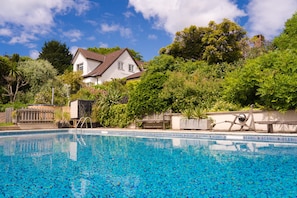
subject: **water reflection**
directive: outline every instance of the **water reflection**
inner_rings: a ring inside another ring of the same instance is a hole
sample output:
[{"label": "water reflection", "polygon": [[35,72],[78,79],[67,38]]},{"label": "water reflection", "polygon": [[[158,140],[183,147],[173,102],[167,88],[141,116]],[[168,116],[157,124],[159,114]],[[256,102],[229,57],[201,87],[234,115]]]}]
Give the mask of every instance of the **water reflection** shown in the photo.
[{"label": "water reflection", "polygon": [[[283,170],[275,159],[286,156],[293,156],[290,160],[286,159],[286,166],[292,166],[297,163],[287,163],[295,160],[297,152],[296,144],[218,140],[173,138],[169,139],[127,137],[75,135],[61,135],[24,136],[0,138],[0,160],[1,170],[0,189],[12,197],[16,191],[3,184],[12,183],[16,186],[22,185],[24,189],[18,189],[24,196],[41,191],[47,192],[49,197],[61,197],[65,195],[72,195],[72,197],[84,197],[91,194],[96,195],[107,195],[111,192],[117,192],[127,197],[132,197],[153,189],[158,195],[163,193],[159,186],[161,185],[170,187],[167,192],[173,189],[184,191],[178,187],[185,186],[194,192],[197,187],[197,182],[207,185],[214,184],[213,179],[217,178],[217,174],[223,174],[220,178],[232,176],[226,176],[223,171],[227,169],[235,175],[234,168],[242,164],[241,169],[250,174],[255,171],[251,168],[244,170],[246,163],[258,168],[265,163],[273,167]],[[233,176],[232,180],[242,181],[241,174]],[[32,184],[27,181],[32,181],[38,190],[36,192],[31,189]],[[256,158],[263,159],[260,165]],[[204,178],[199,182],[197,178]],[[142,195],[147,198],[147,193]],[[116,197],[120,194],[112,194]]]}]

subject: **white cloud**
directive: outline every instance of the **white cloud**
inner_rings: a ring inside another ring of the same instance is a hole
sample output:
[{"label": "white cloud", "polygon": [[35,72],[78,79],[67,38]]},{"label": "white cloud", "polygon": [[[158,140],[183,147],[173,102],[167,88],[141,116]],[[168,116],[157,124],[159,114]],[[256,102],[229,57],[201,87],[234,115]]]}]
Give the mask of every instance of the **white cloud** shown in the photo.
[{"label": "white cloud", "polygon": [[11,44],[21,43],[25,44],[31,42],[32,40],[36,40],[36,38],[35,34],[31,34],[26,32],[21,32],[20,35],[16,35],[12,36],[9,42]]},{"label": "white cloud", "polygon": [[70,31],[63,32],[63,36],[67,37],[71,42],[75,42],[81,39],[82,35],[83,35],[80,30],[68,30]]},{"label": "white cloud", "polygon": [[116,24],[114,25],[109,25],[105,23],[103,24],[101,24],[101,31],[102,33],[115,32],[119,32],[122,37],[127,38],[131,38],[132,36],[132,30],[130,28],[126,28],[122,26]]},{"label": "white cloud", "polygon": [[106,43],[100,42],[99,45],[100,48],[108,48],[108,44]]},{"label": "white cloud", "polygon": [[279,35],[279,34],[284,27],[286,20],[292,17],[297,10],[297,1],[295,0],[251,0],[248,6],[248,11],[249,19],[247,24],[247,28],[251,36],[258,34],[263,34],[267,39],[271,39],[275,36]]},{"label": "white cloud", "polygon": [[135,15],[131,12],[129,11],[126,12],[122,14],[127,18],[129,18]]},{"label": "white cloud", "polygon": [[203,26],[207,26],[210,20],[218,22],[222,22],[222,19],[227,18],[231,20],[235,20],[239,17],[245,16],[245,12],[239,9],[235,3],[231,0],[169,0],[129,0],[129,6],[134,8],[136,12],[140,12],[147,19],[153,19],[155,27],[158,28],[163,29],[172,35],[173,35],[178,31],[180,31],[187,27],[191,25]]},{"label": "white cloud", "polygon": [[103,24],[101,24],[101,30],[103,33],[112,32],[118,31],[120,28],[120,26],[118,25],[109,25],[105,23]]},{"label": "white cloud", "polygon": [[77,14],[81,14],[85,11],[89,9],[90,2],[87,0],[53,0],[49,1],[33,0],[28,0],[24,1],[20,0],[10,0],[1,2],[0,13],[0,27],[10,27],[10,31],[13,32],[9,43],[25,43],[35,39],[39,35],[45,34],[49,33],[54,26],[55,26],[54,17],[59,14],[65,14],[72,10],[76,10]]},{"label": "white cloud", "polygon": [[0,28],[0,36],[8,36],[12,35],[12,31],[10,29],[6,28],[2,28],[1,30]]},{"label": "white cloud", "polygon": [[150,34],[149,36],[148,34],[148,39],[152,40],[156,40],[157,38],[158,37],[154,34]]},{"label": "white cloud", "polygon": [[31,49],[30,54],[29,56],[33,59],[37,59],[39,56],[39,52],[36,50],[32,50]]}]

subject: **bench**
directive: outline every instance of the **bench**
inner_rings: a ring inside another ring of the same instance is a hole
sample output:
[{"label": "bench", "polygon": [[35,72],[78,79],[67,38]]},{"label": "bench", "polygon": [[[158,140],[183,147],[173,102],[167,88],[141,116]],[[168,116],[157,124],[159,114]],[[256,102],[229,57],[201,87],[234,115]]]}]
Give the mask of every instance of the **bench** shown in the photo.
[{"label": "bench", "polygon": [[136,121],[137,125],[139,125],[144,129],[165,129],[171,125],[171,116],[170,114],[166,114],[162,113],[160,114],[156,114],[148,115],[139,120]]},{"label": "bench", "polygon": [[297,121],[255,121],[256,124],[266,124],[267,126],[267,132],[269,133],[273,133],[273,124],[280,124],[293,125],[297,125]]}]

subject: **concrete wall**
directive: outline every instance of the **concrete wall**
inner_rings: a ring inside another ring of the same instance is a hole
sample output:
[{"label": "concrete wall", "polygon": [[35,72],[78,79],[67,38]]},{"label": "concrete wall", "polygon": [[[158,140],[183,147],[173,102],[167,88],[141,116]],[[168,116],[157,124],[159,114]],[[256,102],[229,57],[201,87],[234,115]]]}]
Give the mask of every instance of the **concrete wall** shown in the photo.
[{"label": "concrete wall", "polygon": [[[243,113],[244,113],[247,117],[249,112],[247,111],[236,111],[232,112],[224,112],[208,113],[208,117],[212,119],[215,124],[215,125],[212,130],[219,131],[228,131],[229,128],[231,124],[231,123],[227,121],[233,121],[236,115]],[[294,111],[288,111],[285,113],[281,113],[277,111],[253,111],[253,115],[254,121],[293,121],[291,120],[297,121],[297,113]],[[273,124],[274,132],[297,132],[297,126],[293,125],[279,124]],[[172,129],[176,129],[179,130],[180,128],[180,124],[179,120],[180,120],[182,116],[181,115],[177,115],[172,117]],[[267,125],[265,124],[255,124],[255,127],[256,131],[267,131]],[[235,125],[232,127],[232,131],[240,130],[240,125]],[[251,116],[247,123],[247,126],[251,124],[252,117]],[[247,129],[246,127],[243,129]]]}]

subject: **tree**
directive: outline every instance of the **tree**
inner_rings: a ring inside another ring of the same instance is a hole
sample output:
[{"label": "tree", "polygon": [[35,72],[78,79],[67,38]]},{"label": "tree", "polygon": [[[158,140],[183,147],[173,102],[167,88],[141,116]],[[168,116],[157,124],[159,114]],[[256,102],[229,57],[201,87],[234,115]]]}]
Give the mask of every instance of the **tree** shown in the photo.
[{"label": "tree", "polygon": [[224,82],[223,91],[224,98],[231,102],[233,102],[244,106],[257,103],[267,108],[284,111],[295,109],[297,108],[297,65],[297,50],[277,50],[268,53],[255,59],[251,59],[242,67],[237,69],[228,75]]},{"label": "tree", "polygon": [[17,94],[19,93],[20,89],[28,84],[28,82],[25,77],[19,69],[18,64],[14,62],[13,61],[10,65],[9,71],[8,75],[3,78],[6,80],[6,86],[3,88],[6,93],[4,95],[9,97],[9,101],[12,103],[16,101]]},{"label": "tree", "polygon": [[43,48],[42,46],[42,51],[39,55],[39,59],[43,59],[48,61],[57,69],[58,73],[59,74],[63,74],[65,70],[69,68],[71,65],[72,55],[69,50],[65,43],[63,44],[55,40],[51,40],[53,41],[45,42]]},{"label": "tree", "polygon": [[47,81],[55,78],[57,74],[57,71],[48,61],[44,60],[30,60],[26,61],[20,62],[18,66],[19,70],[22,74],[30,86],[30,92],[32,92],[33,96],[40,91],[40,89]]},{"label": "tree", "polygon": [[172,55],[175,57],[181,57],[187,60],[206,60],[208,63],[213,64],[224,62],[232,63],[238,60],[243,57],[242,52],[242,46],[246,36],[246,33],[244,29],[235,23],[228,20],[224,19],[222,23],[216,24],[213,20],[209,23],[208,27],[201,27],[191,26],[187,28],[180,32],[177,32],[173,43],[166,47],[161,49],[159,53]]},{"label": "tree", "polygon": [[[116,46],[117,47],[109,48],[99,48],[95,47],[89,48],[87,50],[95,52],[103,55],[108,54],[121,49],[120,47]],[[128,50],[132,57],[136,60],[143,61],[143,57],[140,53],[135,51],[132,49],[128,49]]]},{"label": "tree", "polygon": [[288,19],[286,23],[285,22],[285,27],[282,33],[277,37],[273,40],[273,44],[275,45],[277,49],[283,50],[288,49],[297,49],[297,30],[296,32],[297,26],[297,12],[291,17],[293,18]]},{"label": "tree", "polygon": [[82,74],[81,72],[65,71],[66,72],[58,77],[64,84],[65,84],[69,86],[69,94],[76,94],[83,86],[84,85],[83,80]]},{"label": "tree", "polygon": [[175,59],[171,56],[167,55],[163,55],[154,58],[147,66],[147,70],[143,76],[142,76],[140,81],[137,86],[130,94],[128,104],[128,111],[130,112],[131,116],[140,117],[144,115],[153,113],[162,112],[166,111],[168,107],[167,102],[158,96],[162,93],[163,85],[168,78],[168,71],[174,71],[176,66],[175,63]]},{"label": "tree", "polygon": [[103,84],[96,87],[99,91],[98,93],[97,99],[93,107],[94,108],[93,115],[96,119],[102,126],[108,127],[114,127],[118,126],[122,127],[127,125],[129,121],[128,121],[126,104],[127,102],[127,94],[128,92],[125,86],[125,81],[121,79],[115,79],[111,81],[103,83]]}]

